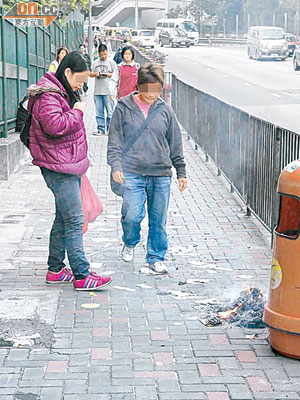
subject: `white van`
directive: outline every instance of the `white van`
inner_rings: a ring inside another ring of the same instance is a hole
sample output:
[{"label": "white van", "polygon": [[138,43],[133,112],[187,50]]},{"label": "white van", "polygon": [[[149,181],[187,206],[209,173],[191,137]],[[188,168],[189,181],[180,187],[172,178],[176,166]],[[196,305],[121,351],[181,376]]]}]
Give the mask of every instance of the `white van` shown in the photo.
[{"label": "white van", "polygon": [[288,42],[287,42],[284,29],[280,27],[268,26],[254,26],[249,28],[247,41],[248,53],[249,58],[252,59],[253,58],[257,60],[264,59],[280,58],[281,60],[285,60],[288,56],[289,53],[288,48]]},{"label": "white van", "polygon": [[164,19],[159,19],[156,24],[155,33],[155,35],[158,39],[160,31],[165,30],[163,31],[177,29],[182,30],[191,41],[191,45],[198,43],[199,37],[199,35],[198,30],[196,25],[191,19],[185,18],[168,18]]}]

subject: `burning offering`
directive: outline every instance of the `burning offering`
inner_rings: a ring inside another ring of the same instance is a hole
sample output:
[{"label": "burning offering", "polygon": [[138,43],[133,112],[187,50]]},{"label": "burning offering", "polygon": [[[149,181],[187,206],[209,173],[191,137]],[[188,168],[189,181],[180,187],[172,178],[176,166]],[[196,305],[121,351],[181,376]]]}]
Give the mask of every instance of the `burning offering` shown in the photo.
[{"label": "burning offering", "polygon": [[264,308],[263,294],[258,288],[250,288],[240,292],[238,299],[233,303],[227,306],[213,305],[210,306],[210,310],[207,310],[206,318],[199,320],[205,325],[210,327],[222,324],[226,321],[230,323],[234,323],[239,326],[253,329],[258,328],[264,328],[265,324],[262,320]]}]

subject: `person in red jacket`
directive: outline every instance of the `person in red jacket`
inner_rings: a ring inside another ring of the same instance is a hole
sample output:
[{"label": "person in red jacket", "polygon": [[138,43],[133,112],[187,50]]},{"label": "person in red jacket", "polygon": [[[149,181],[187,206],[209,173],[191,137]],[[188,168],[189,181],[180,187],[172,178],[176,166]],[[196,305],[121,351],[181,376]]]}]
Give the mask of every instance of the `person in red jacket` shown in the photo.
[{"label": "person in red jacket", "polygon": [[117,96],[118,100],[121,98],[126,96],[137,90],[137,73],[140,65],[133,60],[135,55],[134,50],[128,46],[123,48],[121,54],[124,61],[118,65],[117,74],[118,72],[118,89]]}]

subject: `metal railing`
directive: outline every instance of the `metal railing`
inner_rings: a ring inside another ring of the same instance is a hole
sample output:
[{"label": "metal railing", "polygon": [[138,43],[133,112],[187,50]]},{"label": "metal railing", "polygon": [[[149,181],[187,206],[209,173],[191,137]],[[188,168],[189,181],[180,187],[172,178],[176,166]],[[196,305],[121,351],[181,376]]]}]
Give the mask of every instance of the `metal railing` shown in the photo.
[{"label": "metal railing", "polygon": [[223,174],[230,184],[232,190],[236,191],[247,207],[248,213],[253,212],[268,230],[272,231],[276,223],[278,211],[277,192],[277,183],[280,172],[288,163],[298,158],[300,154],[299,148],[300,138],[298,134],[279,127],[242,111],[237,108],[223,102],[216,98],[185,83],[173,75],[172,80],[172,105],[181,124],[195,143],[195,148],[201,147],[206,156],[206,161],[210,159],[215,163],[219,174]]},{"label": "metal railing", "polygon": [[51,62],[56,56],[56,51],[58,47],[66,44],[70,50],[78,49],[79,44],[83,42],[83,23],[75,22],[68,23],[64,30],[58,23],[54,22],[47,28],[38,27],[22,28],[15,25],[10,21],[4,18],[0,15],[0,121],[0,137],[7,137],[8,133],[14,130],[16,119],[17,106],[19,102],[26,94],[26,90],[29,85],[38,81],[46,72]]},{"label": "metal railing", "polygon": [[229,38],[207,37],[203,38],[204,37],[200,38],[199,39],[198,43],[202,43],[212,45],[242,45],[246,46],[247,44],[247,39],[233,38]]}]

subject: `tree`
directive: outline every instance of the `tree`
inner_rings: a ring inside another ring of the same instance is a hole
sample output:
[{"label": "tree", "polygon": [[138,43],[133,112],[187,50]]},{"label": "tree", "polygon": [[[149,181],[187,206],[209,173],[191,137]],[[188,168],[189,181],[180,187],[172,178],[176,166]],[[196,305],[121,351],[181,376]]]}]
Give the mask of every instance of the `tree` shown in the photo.
[{"label": "tree", "polygon": [[177,18],[181,16],[184,16],[184,12],[182,8],[178,5],[174,8],[171,8],[169,12],[166,14],[168,18]]}]

